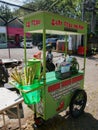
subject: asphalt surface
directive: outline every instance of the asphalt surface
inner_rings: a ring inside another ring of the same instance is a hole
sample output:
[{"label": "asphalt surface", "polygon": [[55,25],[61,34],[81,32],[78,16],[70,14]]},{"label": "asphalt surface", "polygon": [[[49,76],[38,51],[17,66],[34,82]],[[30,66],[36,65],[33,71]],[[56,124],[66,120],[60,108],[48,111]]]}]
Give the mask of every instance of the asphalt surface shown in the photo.
[{"label": "asphalt surface", "polygon": [[[98,54],[95,54],[97,55],[87,57],[86,60],[86,68],[85,77],[84,88],[87,94],[87,102],[85,110],[85,113],[80,117],[76,119],[74,119],[70,116],[66,116],[68,117],[62,116],[64,117],[57,115],[59,116],[55,117],[48,122],[45,126],[42,126],[41,130],[98,130]],[[11,59],[24,60],[24,49],[20,48],[15,48],[11,49],[10,48],[10,52],[8,49],[0,49],[0,58],[9,58],[9,51],[10,53],[10,57]],[[26,112],[26,116],[25,116],[28,126],[26,126],[25,130],[33,130],[32,126],[31,128],[31,124],[28,119],[28,116],[33,123],[33,114],[31,111],[27,110]],[[32,58],[34,54],[38,51],[37,47],[32,48],[34,49],[27,49],[27,58]],[[83,57],[79,56],[76,56],[78,61],[80,65],[81,70],[83,66]],[[54,58],[54,62],[56,62],[61,55],[61,53],[56,54],[56,52],[53,52]],[[23,125],[27,123],[22,122],[23,124]],[[30,114],[32,113],[32,115]]]}]

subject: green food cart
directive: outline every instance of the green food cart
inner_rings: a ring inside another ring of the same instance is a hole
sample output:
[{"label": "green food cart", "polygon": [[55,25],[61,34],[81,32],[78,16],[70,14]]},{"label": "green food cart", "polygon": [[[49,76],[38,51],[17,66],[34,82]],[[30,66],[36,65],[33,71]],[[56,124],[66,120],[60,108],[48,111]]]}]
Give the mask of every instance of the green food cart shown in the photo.
[{"label": "green food cart", "polygon": [[[67,107],[69,107],[70,113],[73,117],[77,117],[81,115],[83,112],[86,105],[87,97],[86,93],[84,89],[84,76],[85,72],[86,56],[86,49],[85,50],[83,64],[84,68],[81,72],[79,69],[77,73],[73,73],[69,76],[65,78],[61,79],[56,77],[56,72],[54,71],[50,72],[46,72],[46,42],[45,44],[46,38],[46,34],[53,34],[64,35],[65,37],[65,42],[66,44],[67,36],[70,35],[84,35],[84,48],[86,48],[87,33],[87,25],[85,22],[74,19],[64,17],[53,13],[43,11],[41,12],[36,12],[25,17],[24,20],[24,45],[26,46],[26,33],[42,33],[43,35],[43,75],[38,84],[38,87],[31,90],[31,91],[27,91],[27,93],[33,91],[33,94],[35,90],[36,92],[36,98],[38,93],[38,101],[29,104],[34,106],[34,118],[35,120],[34,127],[42,124],[44,120],[49,120],[47,119],[51,118],[62,111],[67,109]],[[28,61],[27,56],[26,47],[24,49],[24,55],[25,63],[26,65]],[[65,57],[67,53],[67,48],[65,51]],[[33,100],[33,98],[30,99]],[[63,75],[58,75],[61,76]]]}]

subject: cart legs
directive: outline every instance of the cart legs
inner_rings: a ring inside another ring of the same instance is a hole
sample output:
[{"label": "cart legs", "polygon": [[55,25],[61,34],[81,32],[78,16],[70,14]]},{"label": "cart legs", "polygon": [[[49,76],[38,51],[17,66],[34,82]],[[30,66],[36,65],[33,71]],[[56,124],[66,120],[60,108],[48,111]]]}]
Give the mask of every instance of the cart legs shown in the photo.
[{"label": "cart legs", "polygon": [[4,129],[6,130],[5,118],[5,116],[3,112],[3,117]]},{"label": "cart legs", "polygon": [[17,104],[17,111],[19,123],[19,126],[20,130],[21,130],[21,122],[19,110],[19,104]]}]

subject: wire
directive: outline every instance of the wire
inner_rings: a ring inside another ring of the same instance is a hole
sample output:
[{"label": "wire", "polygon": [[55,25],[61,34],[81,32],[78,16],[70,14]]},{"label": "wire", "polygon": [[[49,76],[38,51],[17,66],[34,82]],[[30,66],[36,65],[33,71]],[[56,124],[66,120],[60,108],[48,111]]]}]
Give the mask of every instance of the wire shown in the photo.
[{"label": "wire", "polygon": [[18,7],[23,9],[26,10],[33,12],[32,11],[34,12],[36,10],[28,8],[18,5],[17,5],[3,1],[0,0],[0,3],[6,4],[12,6]]},{"label": "wire", "polygon": [[[16,0],[10,0],[12,1],[6,0],[1,0],[5,2],[14,3],[12,4],[16,3]],[[17,4],[22,5],[25,3],[21,2],[24,0],[20,1],[22,0],[17,0]]]}]

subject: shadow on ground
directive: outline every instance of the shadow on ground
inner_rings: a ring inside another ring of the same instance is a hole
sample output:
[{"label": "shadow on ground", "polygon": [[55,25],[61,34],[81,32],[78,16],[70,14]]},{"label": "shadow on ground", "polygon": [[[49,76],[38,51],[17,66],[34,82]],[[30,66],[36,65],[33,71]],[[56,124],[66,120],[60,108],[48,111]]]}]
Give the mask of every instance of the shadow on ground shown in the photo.
[{"label": "shadow on ground", "polygon": [[93,60],[98,61],[98,54],[97,54],[95,55],[94,55],[87,57],[89,60]]},{"label": "shadow on ground", "polygon": [[64,117],[63,115],[63,117],[59,115],[49,120],[42,126],[37,130],[98,130],[98,120],[97,120],[89,113],[84,113],[83,115],[76,119],[75,119],[70,116]]}]

